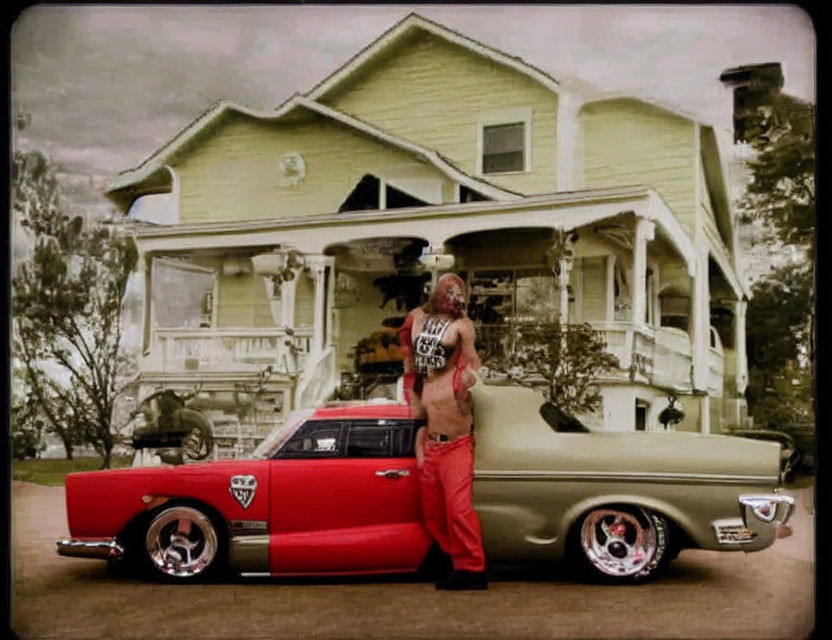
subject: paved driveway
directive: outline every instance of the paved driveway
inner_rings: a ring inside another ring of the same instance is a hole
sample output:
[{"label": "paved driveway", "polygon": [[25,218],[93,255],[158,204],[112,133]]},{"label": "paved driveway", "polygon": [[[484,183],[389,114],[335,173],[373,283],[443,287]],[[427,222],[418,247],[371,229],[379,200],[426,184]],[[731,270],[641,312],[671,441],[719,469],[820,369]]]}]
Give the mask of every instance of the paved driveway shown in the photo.
[{"label": "paved driveway", "polygon": [[67,535],[63,489],[15,482],[13,486],[14,586],[13,628],[21,638],[411,638],[773,638],[804,639],[811,629],[814,607],[813,521],[810,489],[797,491],[798,508],[792,522],[796,534],[754,554],[684,551],[660,581],[636,587],[610,587],[582,584],[572,576],[520,574],[499,576],[486,592],[438,593],[431,584],[402,579],[347,581],[257,581],[196,585],[165,585],[109,576],[102,561],[62,558],[55,553],[55,539]]}]

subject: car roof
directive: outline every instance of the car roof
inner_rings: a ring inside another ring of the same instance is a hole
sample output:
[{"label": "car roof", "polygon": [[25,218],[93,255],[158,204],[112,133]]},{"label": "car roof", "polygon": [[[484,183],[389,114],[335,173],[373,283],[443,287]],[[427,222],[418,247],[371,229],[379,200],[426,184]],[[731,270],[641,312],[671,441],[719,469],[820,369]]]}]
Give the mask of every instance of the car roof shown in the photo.
[{"label": "car roof", "polygon": [[390,419],[408,419],[412,417],[409,405],[389,402],[385,403],[363,402],[318,408],[310,418],[314,420],[329,420],[353,418]]}]

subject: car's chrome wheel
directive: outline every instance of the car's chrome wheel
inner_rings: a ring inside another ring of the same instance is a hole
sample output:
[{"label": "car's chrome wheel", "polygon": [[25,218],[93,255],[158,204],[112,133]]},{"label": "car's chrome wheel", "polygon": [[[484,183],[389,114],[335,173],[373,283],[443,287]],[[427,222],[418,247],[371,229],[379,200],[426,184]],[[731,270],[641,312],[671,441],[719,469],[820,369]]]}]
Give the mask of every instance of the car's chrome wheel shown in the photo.
[{"label": "car's chrome wheel", "polygon": [[585,515],[580,525],[579,535],[580,547],[587,563],[596,574],[609,579],[621,581],[642,580],[652,575],[661,565],[668,543],[668,528],[666,522],[658,515],[640,508],[620,507],[596,508]]},{"label": "car's chrome wheel", "polygon": [[220,540],[215,527],[210,518],[200,510],[189,506],[177,505],[162,510],[149,523],[145,537],[145,547],[148,560],[151,566],[164,576],[184,580],[193,579],[208,571],[214,564],[218,553]]}]

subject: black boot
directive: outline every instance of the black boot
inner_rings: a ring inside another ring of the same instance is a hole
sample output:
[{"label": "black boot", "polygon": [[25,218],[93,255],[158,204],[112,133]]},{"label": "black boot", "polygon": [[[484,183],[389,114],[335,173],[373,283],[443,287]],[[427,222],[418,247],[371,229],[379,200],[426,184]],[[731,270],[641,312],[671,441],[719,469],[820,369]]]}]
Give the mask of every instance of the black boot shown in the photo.
[{"label": "black boot", "polygon": [[436,589],[449,590],[484,590],[488,588],[488,581],[486,571],[476,572],[462,570],[458,570],[453,572],[449,578],[436,584]]}]

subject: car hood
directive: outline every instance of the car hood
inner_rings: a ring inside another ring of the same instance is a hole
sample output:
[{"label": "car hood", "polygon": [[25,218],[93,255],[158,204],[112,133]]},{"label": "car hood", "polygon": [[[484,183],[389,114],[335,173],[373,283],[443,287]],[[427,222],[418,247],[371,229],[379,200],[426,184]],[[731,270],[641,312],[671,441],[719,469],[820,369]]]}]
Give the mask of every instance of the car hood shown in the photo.
[{"label": "car hood", "polygon": [[473,388],[477,453],[476,470],[500,470],[573,472],[579,474],[615,474],[672,477],[678,475],[698,476],[735,476],[738,482],[742,477],[755,476],[758,481],[769,480],[776,484],[779,471],[780,447],[777,443],[726,436],[684,432],[616,432],[558,433],[541,418],[538,412],[543,398],[530,390],[514,387],[495,387],[479,384]]}]

